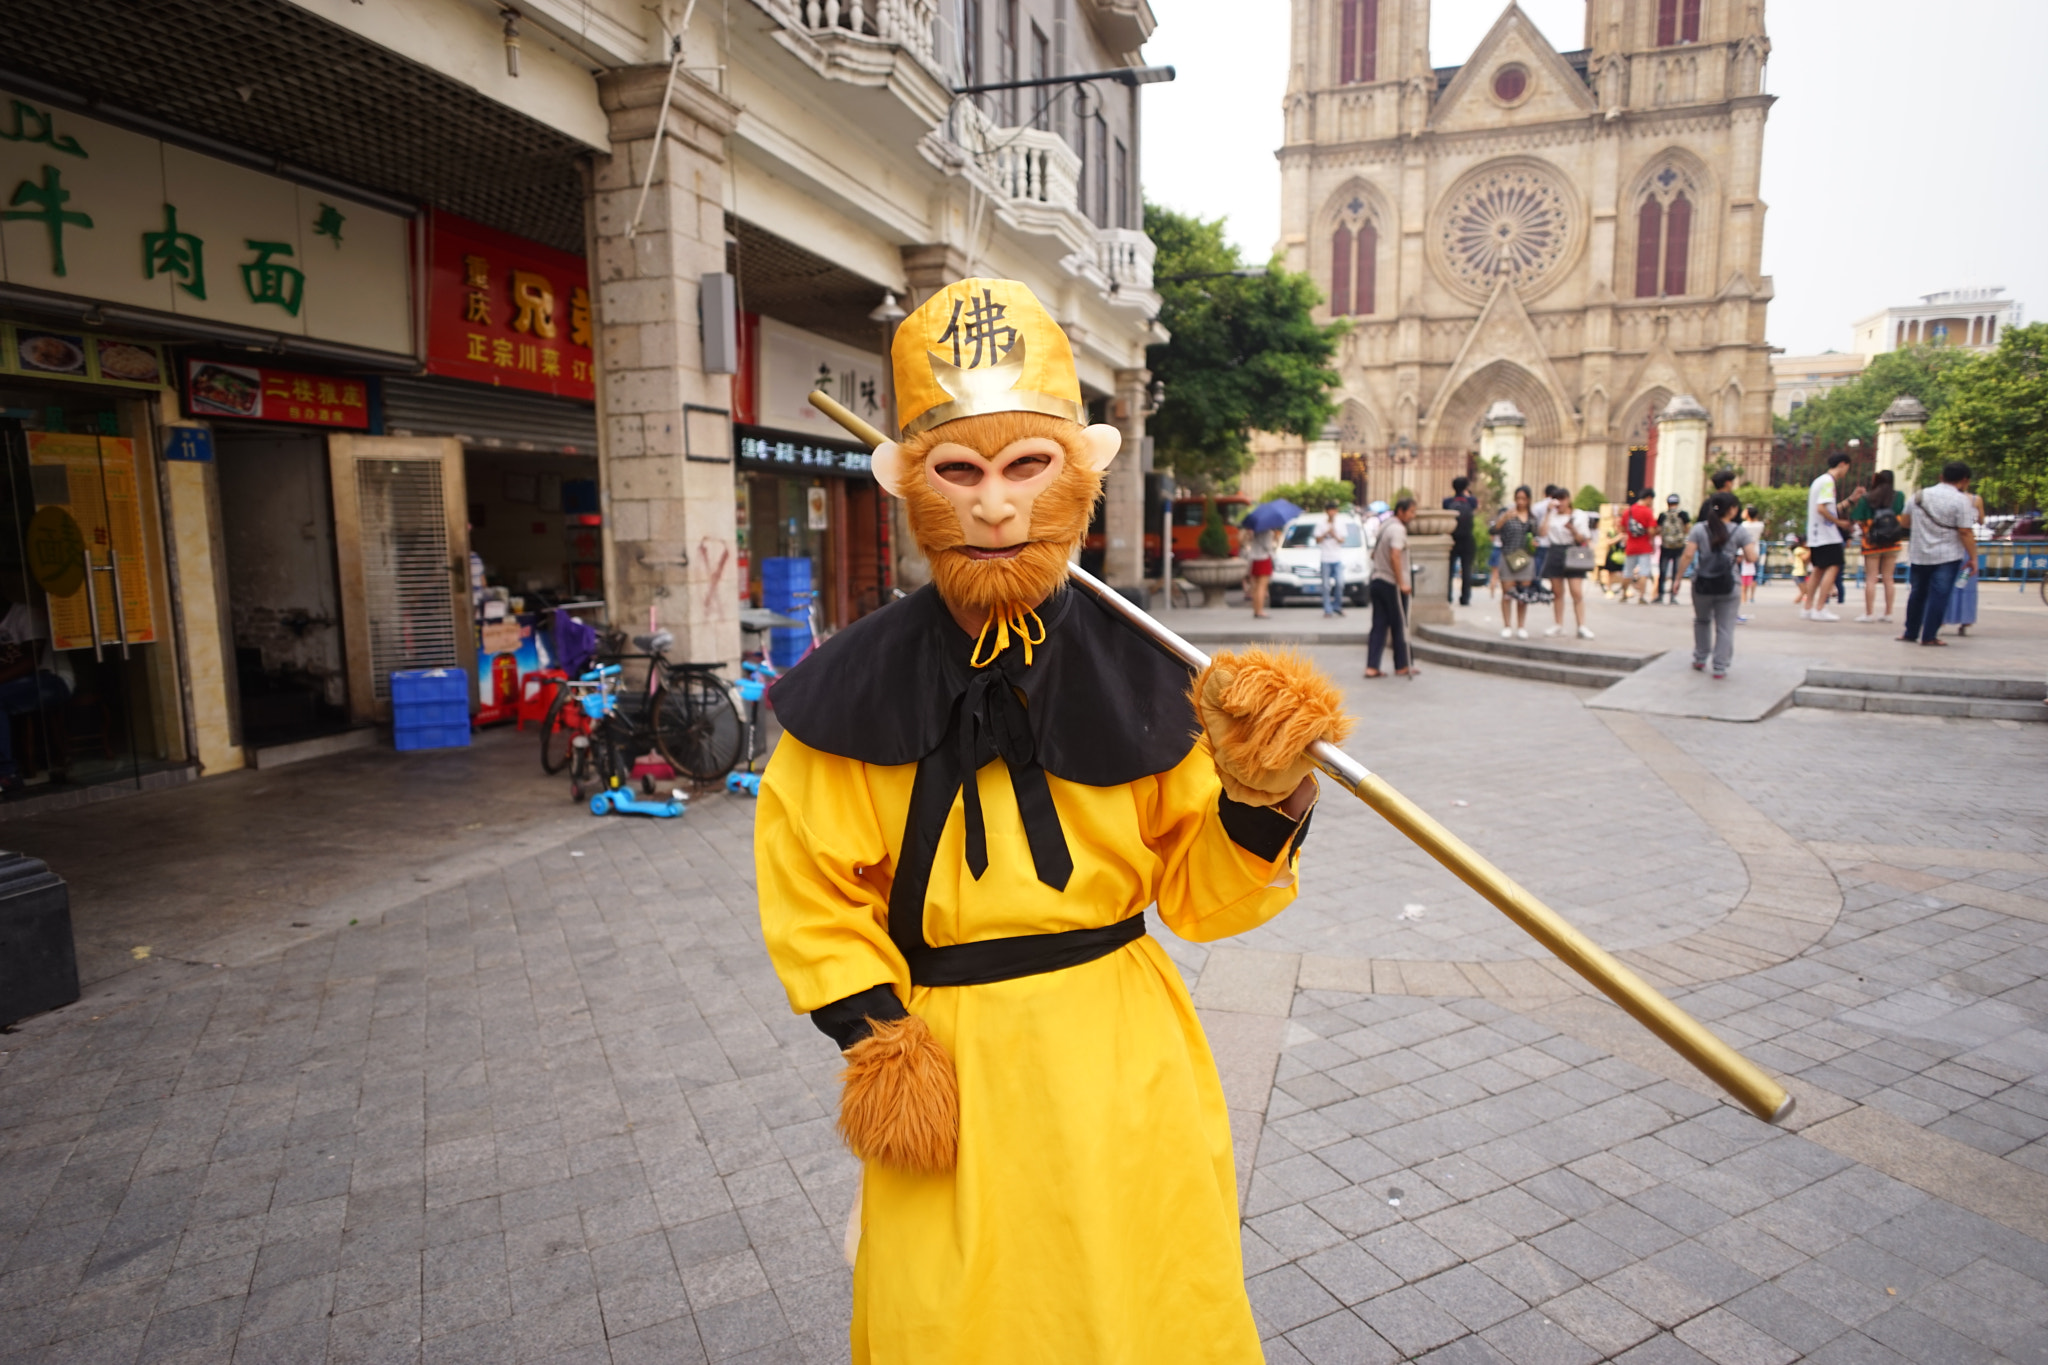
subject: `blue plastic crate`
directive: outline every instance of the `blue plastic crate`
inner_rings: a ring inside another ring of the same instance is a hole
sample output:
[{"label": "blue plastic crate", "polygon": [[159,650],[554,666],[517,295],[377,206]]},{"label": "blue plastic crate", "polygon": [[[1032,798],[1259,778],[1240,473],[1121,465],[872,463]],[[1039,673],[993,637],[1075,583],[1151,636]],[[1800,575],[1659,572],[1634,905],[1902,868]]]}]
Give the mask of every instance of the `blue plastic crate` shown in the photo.
[{"label": "blue plastic crate", "polygon": [[418,701],[403,704],[393,703],[393,726],[419,727],[424,726],[468,724],[470,716],[466,697],[450,700]]},{"label": "blue plastic crate", "polygon": [[808,557],[793,556],[789,557],[766,557],[761,562],[761,575],[764,589],[806,590],[810,589],[812,563]]},{"label": "blue plastic crate", "polygon": [[394,725],[394,747],[399,751],[441,749],[468,747],[471,742],[471,730],[466,717],[458,724],[432,724],[410,725],[401,723]]},{"label": "blue plastic crate", "polygon": [[395,710],[415,703],[457,701],[467,705],[470,677],[463,670],[452,668],[395,671],[390,674],[390,695]]},{"label": "blue plastic crate", "polygon": [[784,668],[796,663],[809,647],[811,638],[808,628],[775,627],[770,630],[770,660],[777,668]]}]

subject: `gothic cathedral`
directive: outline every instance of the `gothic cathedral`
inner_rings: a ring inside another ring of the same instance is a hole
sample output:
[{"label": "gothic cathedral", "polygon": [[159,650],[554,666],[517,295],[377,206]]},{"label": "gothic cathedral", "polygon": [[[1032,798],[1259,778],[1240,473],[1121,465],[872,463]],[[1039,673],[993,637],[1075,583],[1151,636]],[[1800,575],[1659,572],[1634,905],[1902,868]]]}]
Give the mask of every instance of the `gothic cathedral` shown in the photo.
[{"label": "gothic cathedral", "polygon": [[1317,281],[1327,316],[1351,322],[1340,352],[1339,445],[1378,499],[1405,484],[1433,504],[1478,450],[1482,418],[1504,399],[1525,419],[1522,462],[1508,483],[1597,485],[1611,497],[1655,476],[1654,419],[1676,395],[1692,395],[1709,415],[1709,464],[1732,463],[1763,474],[1769,463],[1772,387],[1764,322],[1772,283],[1760,273],[1764,205],[1757,196],[1762,133],[1772,97],[1762,92],[1767,43],[1762,0],[1588,0],[1584,49],[1559,53],[1512,2],[1463,66],[1431,69],[1428,0],[1292,0],[1292,60],[1281,152],[1283,261]]}]

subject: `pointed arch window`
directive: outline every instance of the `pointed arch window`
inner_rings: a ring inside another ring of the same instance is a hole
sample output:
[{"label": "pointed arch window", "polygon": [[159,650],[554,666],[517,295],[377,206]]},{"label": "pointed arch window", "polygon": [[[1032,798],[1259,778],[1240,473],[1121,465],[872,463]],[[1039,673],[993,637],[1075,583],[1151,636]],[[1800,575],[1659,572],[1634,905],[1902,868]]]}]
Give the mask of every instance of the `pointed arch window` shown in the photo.
[{"label": "pointed arch window", "polygon": [[1634,297],[1682,296],[1687,293],[1689,281],[1690,233],[1695,201],[1689,176],[1674,167],[1666,166],[1653,177],[1638,208]]},{"label": "pointed arch window", "polygon": [[1366,204],[1355,196],[1344,208],[1331,237],[1330,316],[1369,316],[1375,311],[1377,238],[1376,226],[1365,214]]},{"label": "pointed arch window", "polygon": [[1376,80],[1376,54],[1379,0],[1339,0],[1340,34],[1339,75],[1341,84],[1368,83]]},{"label": "pointed arch window", "polygon": [[1657,45],[1664,47],[1700,41],[1701,0],[1658,0]]}]

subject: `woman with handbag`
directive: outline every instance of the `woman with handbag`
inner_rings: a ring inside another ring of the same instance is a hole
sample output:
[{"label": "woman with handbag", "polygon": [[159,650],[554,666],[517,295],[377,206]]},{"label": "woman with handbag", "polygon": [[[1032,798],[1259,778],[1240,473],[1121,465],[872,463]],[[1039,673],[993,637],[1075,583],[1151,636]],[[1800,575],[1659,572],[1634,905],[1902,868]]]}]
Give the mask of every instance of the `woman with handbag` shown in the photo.
[{"label": "woman with handbag", "polygon": [[1526,484],[1514,489],[1511,507],[1503,510],[1492,524],[1491,531],[1498,559],[1498,572],[1501,583],[1502,638],[1527,638],[1526,621],[1529,588],[1536,576],[1534,535],[1535,523],[1531,507],[1532,493]]},{"label": "woman with handbag", "polygon": [[1754,561],[1757,551],[1752,529],[1728,524],[1736,510],[1737,501],[1733,494],[1722,490],[1709,499],[1702,519],[1690,530],[1679,567],[1680,578],[1697,559],[1697,570],[1691,586],[1694,615],[1694,651],[1692,668],[1704,672],[1711,654],[1713,679],[1724,679],[1731,661],[1740,595],[1738,584],[1738,564]]},{"label": "woman with handbag", "polygon": [[1591,531],[1587,513],[1573,508],[1568,490],[1551,485],[1538,521],[1537,538],[1546,549],[1542,576],[1550,581],[1553,595],[1554,625],[1545,629],[1545,635],[1553,637],[1564,633],[1564,592],[1568,585],[1579,639],[1590,640],[1596,637],[1585,623],[1584,578],[1595,565]]}]

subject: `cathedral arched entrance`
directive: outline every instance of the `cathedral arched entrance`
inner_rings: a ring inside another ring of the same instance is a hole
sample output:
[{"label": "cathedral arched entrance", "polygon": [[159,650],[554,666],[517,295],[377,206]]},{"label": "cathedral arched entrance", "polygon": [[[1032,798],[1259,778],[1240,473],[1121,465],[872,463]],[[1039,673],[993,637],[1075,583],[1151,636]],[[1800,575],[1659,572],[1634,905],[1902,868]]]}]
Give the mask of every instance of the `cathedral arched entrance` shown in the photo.
[{"label": "cathedral arched entrance", "polygon": [[1663,387],[1654,387],[1637,397],[1625,412],[1619,429],[1625,454],[1626,486],[1631,491],[1657,486],[1657,417],[1671,401],[1672,393]]},{"label": "cathedral arched entrance", "polygon": [[1431,445],[1425,452],[1431,467],[1458,465],[1441,479],[1447,496],[1450,476],[1464,472],[1479,448],[1480,429],[1487,411],[1498,401],[1510,400],[1526,419],[1521,469],[1508,471],[1508,489],[1522,482],[1539,491],[1552,482],[1570,487],[1576,464],[1576,451],[1562,409],[1547,387],[1530,371],[1510,361],[1500,359],[1468,376],[1439,408],[1430,430]]}]

